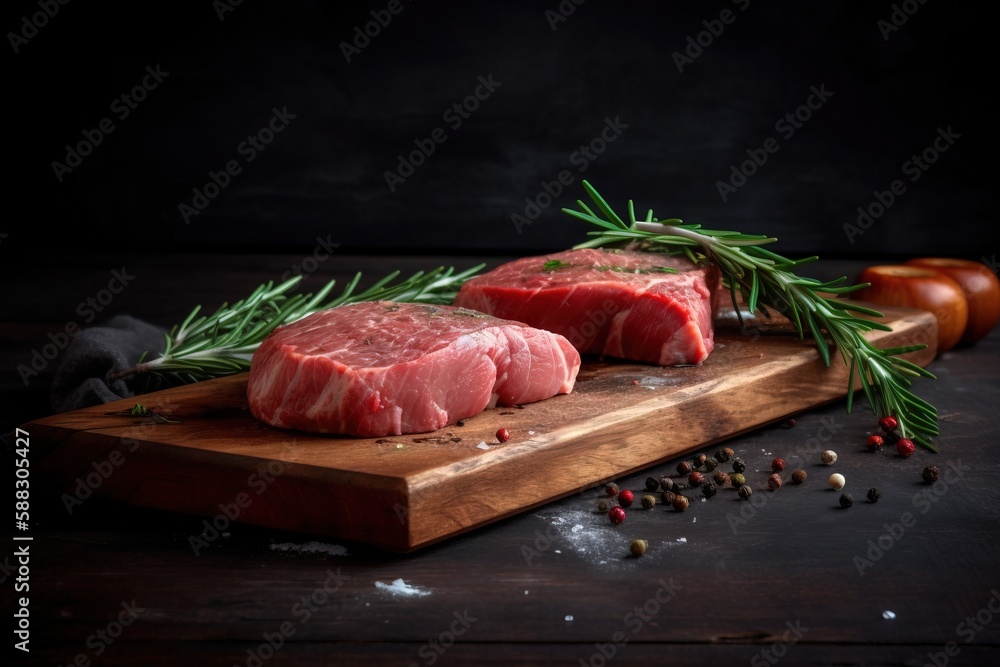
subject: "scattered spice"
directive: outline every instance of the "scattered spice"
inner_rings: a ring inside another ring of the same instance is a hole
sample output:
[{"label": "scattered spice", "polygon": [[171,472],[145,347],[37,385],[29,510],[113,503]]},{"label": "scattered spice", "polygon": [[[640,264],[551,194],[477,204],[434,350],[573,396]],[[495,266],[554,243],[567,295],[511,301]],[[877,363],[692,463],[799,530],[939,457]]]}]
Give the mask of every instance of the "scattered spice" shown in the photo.
[{"label": "scattered spice", "polygon": [[705,459],[705,465],[706,471],[710,472],[716,469],[718,462],[713,458],[710,457]]},{"label": "scattered spice", "polygon": [[807,472],[801,469],[797,469],[792,472],[791,477],[793,484],[802,484],[807,478]]},{"label": "scattered spice", "polygon": [[632,504],[634,499],[634,495],[632,491],[628,490],[622,490],[618,495],[618,499],[619,505],[624,508],[629,508]]},{"label": "scattered spice", "polygon": [[896,448],[899,455],[905,459],[914,453],[915,447],[913,441],[907,438],[900,438],[896,444]]},{"label": "scattered spice", "polygon": [[873,434],[868,437],[866,441],[866,445],[870,450],[874,451],[881,448],[884,444],[884,439],[879,434]]},{"label": "scattered spice", "polygon": [[683,461],[678,463],[676,468],[679,475],[688,475],[692,470],[692,464],[686,461]]},{"label": "scattered spice", "polygon": [[715,483],[709,481],[704,483],[701,487],[703,493],[706,498],[710,498],[716,495],[718,488]]},{"label": "scattered spice", "polygon": [[892,416],[886,416],[879,419],[879,424],[883,431],[887,433],[891,433],[897,429],[898,425],[898,421],[896,417]]},{"label": "scattered spice", "polygon": [[617,484],[612,482],[606,485],[605,490],[607,495],[612,497],[616,496],[619,492],[619,488]]},{"label": "scattered spice", "polygon": [[839,490],[843,488],[846,484],[846,480],[844,476],[839,473],[835,473],[830,476],[828,480],[829,485],[835,490]]},{"label": "scattered spice", "polygon": [[776,458],[772,461],[771,468],[773,472],[778,473],[784,470],[786,466],[785,461],[781,458]]},{"label": "scattered spice", "polygon": [[823,464],[828,465],[832,465],[837,461],[838,457],[836,452],[832,450],[827,450],[821,453],[821,460]]},{"label": "scattered spice", "polygon": [[932,484],[938,480],[940,476],[940,469],[936,466],[926,466],[922,472],[922,477],[925,482],[929,484]]},{"label": "scattered spice", "polygon": [[702,453],[693,458],[693,464],[694,468],[701,468],[705,463],[708,458],[706,454]]},{"label": "scattered spice", "polygon": [[882,494],[875,488],[871,488],[867,493],[867,497],[870,503],[874,503],[878,502]]},{"label": "scattered spice", "polygon": [[742,484],[738,489],[738,493],[741,499],[747,500],[751,497],[752,493],[752,488],[746,484]]},{"label": "scattered spice", "polygon": [[747,467],[746,463],[742,459],[737,457],[732,462],[732,468],[734,472],[739,473],[744,473]]},{"label": "scattered spice", "polygon": [[646,488],[650,491],[654,491],[658,490],[660,486],[660,482],[656,478],[652,477],[646,477],[645,484]]},{"label": "scattered spice", "polygon": [[776,490],[782,486],[782,480],[779,474],[773,472],[768,478],[768,485],[771,491]]},{"label": "scattered spice", "polygon": [[506,428],[500,428],[496,433],[496,439],[501,443],[507,442],[510,438],[510,431]]},{"label": "scattered spice", "polygon": [[660,477],[660,484],[661,488],[665,491],[671,491],[675,492],[678,490],[676,482],[668,476],[665,475]]},{"label": "scattered spice", "polygon": [[796,420],[793,418],[788,418],[785,423],[785,427],[788,428],[793,428],[796,424]]},{"label": "scattered spice", "polygon": [[839,502],[842,508],[848,508],[852,506],[853,502],[853,497],[849,494],[845,493],[840,496]]},{"label": "scattered spice", "polygon": [[625,510],[621,507],[613,507],[609,510],[608,515],[610,520],[613,524],[618,525],[625,521],[626,515]]},{"label": "scattered spice", "polygon": [[651,509],[656,506],[657,502],[656,497],[650,494],[646,494],[641,497],[641,504],[644,509]]},{"label": "scattered spice", "polygon": [[690,504],[688,498],[682,495],[675,495],[672,504],[673,508],[678,512],[683,512],[687,510]]},{"label": "scattered spice", "polygon": [[720,463],[727,463],[735,454],[731,448],[727,447],[716,452],[715,456],[716,460]]},{"label": "scattered spice", "polygon": [[601,513],[608,513],[612,506],[611,502],[605,499],[601,499],[597,504],[597,511]]},{"label": "scattered spice", "polygon": [[633,556],[638,557],[642,556],[648,548],[648,542],[645,540],[637,539],[633,540],[630,546],[630,552]]},{"label": "scattered spice", "polygon": [[663,491],[661,495],[661,499],[664,504],[671,504],[672,506],[674,500],[678,495],[672,491]]},{"label": "scattered spice", "polygon": [[729,475],[725,472],[721,470],[717,470],[714,475],[713,478],[715,482],[718,486],[725,486],[729,484],[730,480]]},{"label": "scattered spice", "polygon": [[730,482],[732,487],[737,489],[746,483],[745,476],[740,473],[735,473],[730,476]]},{"label": "scattered spice", "polygon": [[704,480],[702,472],[694,471],[689,474],[688,480],[689,484],[693,487],[700,486]]}]

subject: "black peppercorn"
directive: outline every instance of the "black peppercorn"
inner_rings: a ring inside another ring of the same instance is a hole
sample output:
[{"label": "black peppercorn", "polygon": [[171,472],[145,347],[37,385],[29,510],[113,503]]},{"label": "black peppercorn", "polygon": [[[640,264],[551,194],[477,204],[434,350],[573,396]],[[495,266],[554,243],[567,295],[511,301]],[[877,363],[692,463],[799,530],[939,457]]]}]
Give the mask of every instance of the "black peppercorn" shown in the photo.
[{"label": "black peppercorn", "polygon": [[853,497],[849,494],[845,493],[841,495],[839,501],[842,508],[848,508],[852,506],[853,502]]},{"label": "black peppercorn", "polygon": [[923,480],[928,484],[932,484],[938,480],[940,475],[940,469],[936,466],[932,465],[932,466],[925,467],[922,473]]},{"label": "black peppercorn", "polygon": [[715,457],[718,462],[723,463],[727,462],[734,456],[734,451],[730,448],[726,447],[716,452]]},{"label": "black peppercorn", "polygon": [[655,491],[659,489],[660,485],[659,481],[653,477],[647,477],[645,484],[647,490],[651,491]]},{"label": "black peppercorn", "polygon": [[875,488],[871,488],[867,493],[867,498],[871,503],[875,503],[880,499],[881,493]]},{"label": "black peppercorn", "polygon": [[747,467],[746,464],[742,459],[737,457],[732,462],[732,468],[734,472],[739,473],[744,473]]},{"label": "black peppercorn", "polygon": [[700,468],[706,463],[707,457],[703,452],[693,459],[692,464],[694,468]]},{"label": "black peppercorn", "polygon": [[676,498],[676,494],[672,491],[662,491],[661,497],[663,504],[672,504],[675,498]]},{"label": "black peppercorn", "polygon": [[710,472],[715,470],[718,464],[718,462],[713,458],[706,458],[704,465],[707,472]]},{"label": "black peppercorn", "polygon": [[752,488],[746,484],[742,484],[738,489],[738,493],[741,499],[747,500],[751,497],[752,493]]},{"label": "black peppercorn", "polygon": [[688,475],[692,470],[692,464],[686,461],[683,461],[677,464],[677,472],[681,475]]},{"label": "black peppercorn", "polygon": [[701,488],[703,493],[706,498],[710,498],[716,495],[718,488],[716,484],[710,481],[703,483]]},{"label": "black peppercorn", "polygon": [[661,490],[668,491],[673,490],[673,485],[674,483],[672,479],[666,475],[662,475],[659,480]]}]

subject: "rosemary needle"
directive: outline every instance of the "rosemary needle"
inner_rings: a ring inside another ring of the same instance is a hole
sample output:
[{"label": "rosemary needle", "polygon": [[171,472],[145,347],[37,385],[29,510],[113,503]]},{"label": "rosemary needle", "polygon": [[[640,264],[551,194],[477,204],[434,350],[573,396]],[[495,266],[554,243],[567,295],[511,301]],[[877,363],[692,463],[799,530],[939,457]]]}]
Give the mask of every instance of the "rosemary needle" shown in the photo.
[{"label": "rosemary needle", "polygon": [[883,316],[879,312],[839,297],[863,288],[866,284],[846,285],[846,277],[826,282],[796,275],[792,269],[819,258],[789,259],[762,247],[777,240],[772,237],[729,231],[703,229],[697,224],[685,224],[679,219],[657,220],[649,209],[643,222],[635,218],[633,202],[628,201],[628,221],[622,220],[588,181],[582,183],[597,211],[581,200],[577,202],[581,210],[563,209],[565,213],[599,227],[587,233],[593,238],[574,247],[633,247],[645,251],[684,256],[696,263],[714,262],[721,271],[724,286],[728,288],[739,316],[738,293],[751,313],[758,310],[768,317],[768,307],[789,317],[802,339],[808,333],[813,340],[824,363],[830,366],[832,346],[849,366],[847,412],[851,411],[856,374],[873,410],[880,416],[893,415],[898,419],[901,435],[934,452],[932,437],[938,435],[937,409],[911,392],[911,380],[916,377],[934,377],[931,372],[899,356],[927,347],[919,344],[881,350],[870,343],[863,334],[871,330],[891,331],[891,327],[868,318]]}]

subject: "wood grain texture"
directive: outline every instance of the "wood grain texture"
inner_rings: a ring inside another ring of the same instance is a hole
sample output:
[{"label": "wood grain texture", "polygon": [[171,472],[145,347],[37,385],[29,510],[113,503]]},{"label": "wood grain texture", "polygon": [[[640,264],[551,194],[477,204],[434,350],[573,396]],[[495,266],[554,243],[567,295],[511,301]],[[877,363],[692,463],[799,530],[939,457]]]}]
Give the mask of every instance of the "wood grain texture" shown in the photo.
[{"label": "wood grain texture", "polygon": [[[432,434],[366,439],[314,435],[274,429],[252,418],[246,407],[246,374],[149,393],[140,399],[150,409],[182,420],[178,424],[156,424],[104,414],[132,406],[136,398],[44,418],[27,424],[40,456],[36,468],[51,484],[70,489],[110,460],[114,472],[103,477],[93,494],[124,503],[214,518],[225,516],[249,524],[340,538],[401,552],[414,550],[671,458],[845,396],[848,370],[838,357],[826,368],[810,342],[786,335],[745,335],[719,330],[716,350],[702,366],[668,368],[591,360],[582,367],[574,393],[518,408],[497,408]],[[882,309],[893,332],[872,332],[870,339],[880,347],[932,341],[936,325],[931,314],[901,309]],[[927,365],[935,354],[934,345],[910,356],[919,365]],[[513,434],[509,442],[500,445],[493,434],[502,426]]]}]

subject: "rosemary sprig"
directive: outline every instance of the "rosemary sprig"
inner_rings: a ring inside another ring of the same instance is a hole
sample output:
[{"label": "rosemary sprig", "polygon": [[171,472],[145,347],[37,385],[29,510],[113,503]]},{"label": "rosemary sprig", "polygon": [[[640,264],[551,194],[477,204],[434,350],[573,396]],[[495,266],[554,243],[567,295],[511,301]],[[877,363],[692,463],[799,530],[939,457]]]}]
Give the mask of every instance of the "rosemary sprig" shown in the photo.
[{"label": "rosemary sprig", "polygon": [[871,330],[891,331],[891,327],[859,316],[882,317],[879,312],[839,298],[867,285],[845,285],[847,276],[828,282],[797,276],[792,269],[819,258],[789,259],[762,247],[777,240],[771,237],[708,229],[675,218],[659,221],[648,210],[644,222],[636,219],[632,200],[628,200],[628,222],[624,221],[586,180],[582,182],[597,211],[578,199],[580,210],[562,209],[566,213],[600,228],[587,233],[592,238],[575,248],[627,246],[672,255],[684,255],[695,263],[715,262],[722,274],[723,283],[729,290],[738,314],[737,294],[741,295],[751,313],[759,310],[768,317],[768,306],[784,314],[794,323],[801,339],[808,330],[826,366],[830,365],[831,345],[840,352],[850,371],[847,396],[847,412],[851,411],[856,371],[870,404],[879,416],[894,415],[898,420],[901,435],[935,452],[931,438],[938,435],[937,410],[910,390],[912,379],[920,376],[934,378],[928,370],[898,356],[927,347],[919,344],[881,350],[870,343],[863,334]]},{"label": "rosemary sprig", "polygon": [[449,304],[453,301],[460,286],[486,265],[482,264],[456,274],[453,267],[441,267],[428,272],[419,271],[407,279],[394,283],[400,271],[392,272],[364,291],[354,293],[362,277],[359,272],[347,284],[339,296],[328,298],[336,283],[333,279],[315,294],[290,293],[301,280],[299,275],[277,285],[272,281],[260,286],[246,298],[231,304],[222,304],[211,316],[199,315],[201,306],[195,307],[184,321],[166,333],[164,351],[157,357],[114,375],[113,379],[149,374],[172,383],[190,383],[247,371],[253,354],[260,344],[275,328],[298,320],[318,311],[358,302],[386,300],[390,301]]}]

